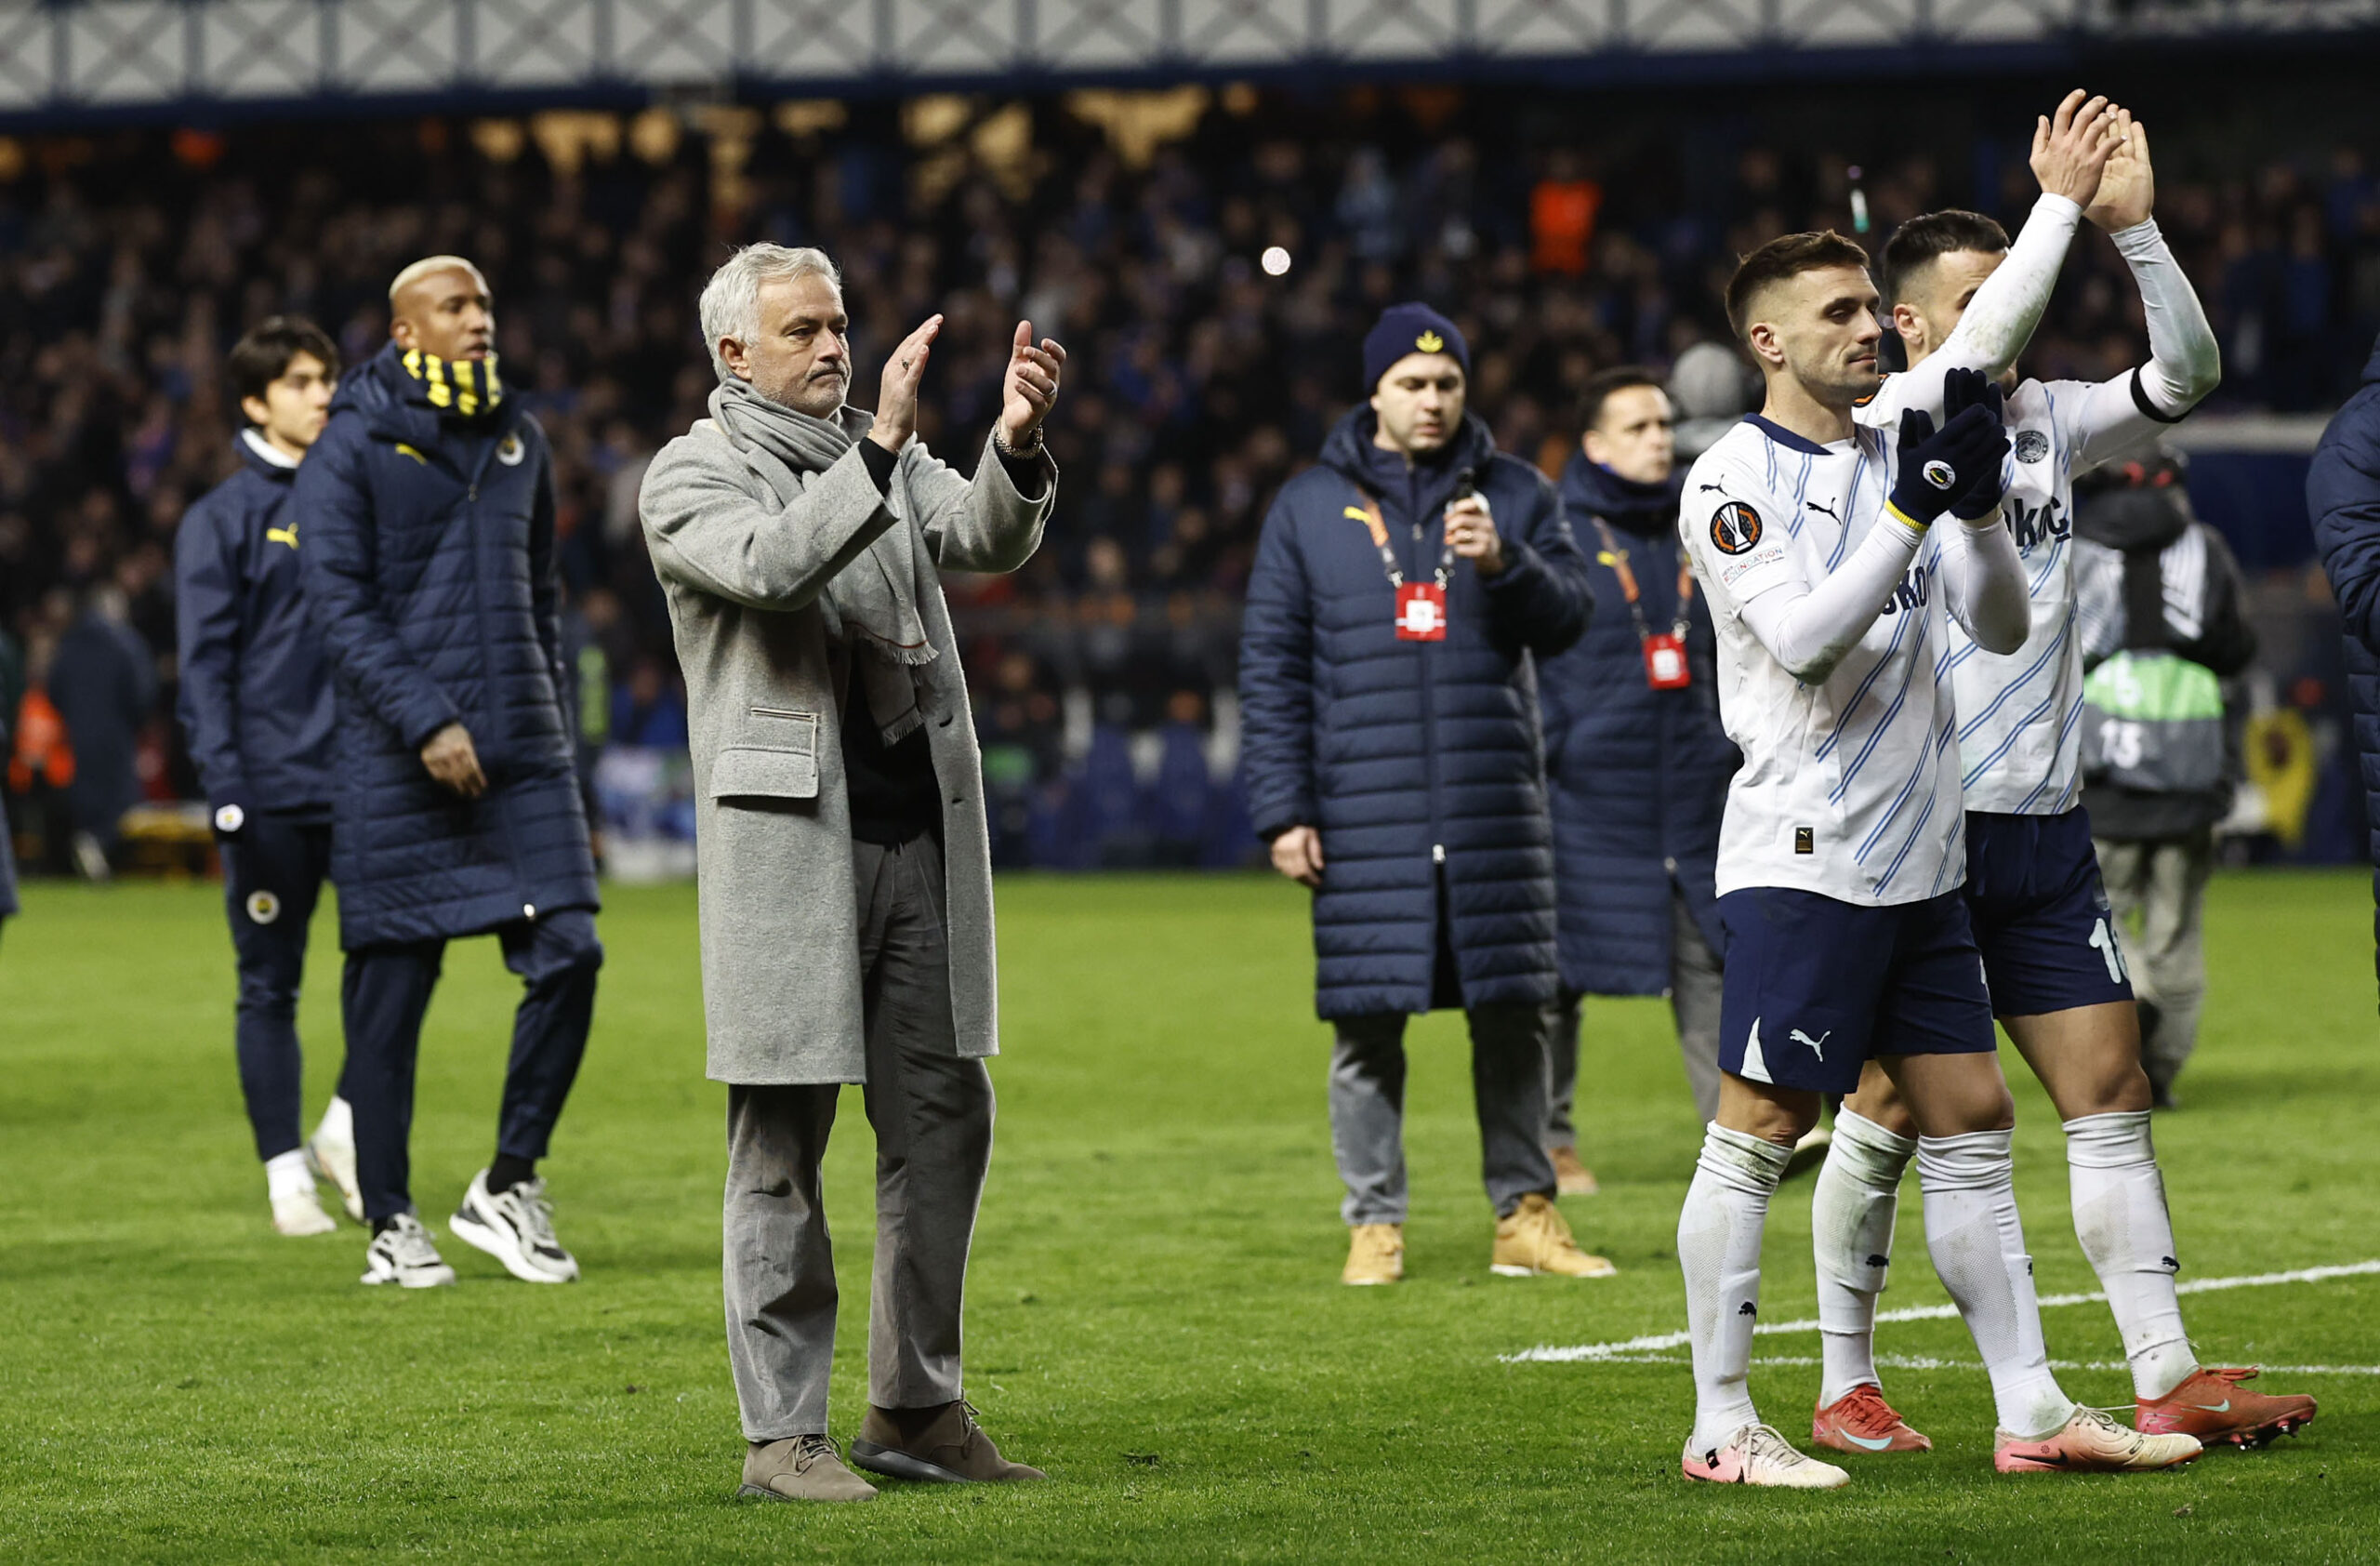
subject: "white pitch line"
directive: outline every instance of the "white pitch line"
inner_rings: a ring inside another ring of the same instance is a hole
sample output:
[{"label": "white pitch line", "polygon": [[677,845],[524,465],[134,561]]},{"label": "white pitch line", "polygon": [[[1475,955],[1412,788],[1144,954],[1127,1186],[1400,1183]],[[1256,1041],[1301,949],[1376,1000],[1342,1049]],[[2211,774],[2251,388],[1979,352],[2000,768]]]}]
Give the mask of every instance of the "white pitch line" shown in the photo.
[{"label": "white pitch line", "polygon": [[[1981,1361],[1950,1360],[1929,1356],[1878,1355],[1874,1361],[1880,1368],[1913,1370],[1983,1370]],[[2290,1364],[2262,1364],[2260,1370],[2287,1374],[2380,1376],[2380,1365]],[[1691,1360],[1674,1354],[1643,1354],[1614,1357],[1595,1362],[1685,1366]],[[1748,1361],[1759,1367],[1817,1367],[1824,1362],[1816,1356],[1760,1356]],[[2078,1361],[2050,1360],[2052,1369],[2106,1372],[2129,1370],[2126,1361]]]},{"label": "white pitch line", "polygon": [[[1501,1361],[1558,1363],[1616,1360],[1625,1356],[1653,1354],[1687,1346],[1690,1336],[1686,1331],[1645,1335],[1620,1342],[1565,1347],[1540,1346],[1514,1354],[1498,1356]],[[2178,1294],[2194,1294],[2318,1281],[2348,1277],[2380,1274],[2380,1258],[2350,1264],[2328,1265],[2291,1270],[2182,1281],[2175,1287]],[[1877,1323],[1950,1319],[1959,1314],[1953,1305],[1903,1307],[1878,1313]],[[1754,1325],[1754,1334],[1818,1332],[1822,1324],[1815,1318]],[[2043,1295],[2037,1302],[2043,1308],[2105,1302],[2103,1292]],[[2367,1374],[2358,1367],[2327,1367],[2339,1374]],[[2310,1374],[2324,1367],[2294,1367]]]}]

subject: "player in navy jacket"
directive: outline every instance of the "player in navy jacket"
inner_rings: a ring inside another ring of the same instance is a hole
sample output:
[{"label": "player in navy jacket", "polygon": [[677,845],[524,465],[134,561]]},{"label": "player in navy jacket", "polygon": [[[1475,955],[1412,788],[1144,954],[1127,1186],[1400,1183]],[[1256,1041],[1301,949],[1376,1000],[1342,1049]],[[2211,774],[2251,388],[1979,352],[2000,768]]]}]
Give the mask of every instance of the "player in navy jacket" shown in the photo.
[{"label": "player in navy jacket", "polygon": [[2345,621],[2347,664],[2355,702],[2361,779],[2369,803],[2376,892],[2380,892],[2380,343],[2376,343],[2358,392],[2346,404],[2325,431],[2308,471],[2307,495],[2316,540]]},{"label": "player in navy jacket", "polygon": [[300,1147],[300,1048],[295,1020],[311,918],[330,863],[333,695],[319,640],[299,593],[300,520],[290,506],[298,465],[324,429],[337,375],[337,352],[321,328],[298,317],[272,317],[241,339],[229,357],[230,380],[247,425],[234,445],[242,468],[186,511],[177,539],[180,720],[212,813],[225,870],[226,903],[239,970],[235,1055],[259,1158],[265,1161],[275,1229],[291,1236],[324,1233],[336,1226],[317,1203],[310,1162],[333,1175],[357,1217],[351,1135],[345,1099],[336,1097],[312,1143]]}]

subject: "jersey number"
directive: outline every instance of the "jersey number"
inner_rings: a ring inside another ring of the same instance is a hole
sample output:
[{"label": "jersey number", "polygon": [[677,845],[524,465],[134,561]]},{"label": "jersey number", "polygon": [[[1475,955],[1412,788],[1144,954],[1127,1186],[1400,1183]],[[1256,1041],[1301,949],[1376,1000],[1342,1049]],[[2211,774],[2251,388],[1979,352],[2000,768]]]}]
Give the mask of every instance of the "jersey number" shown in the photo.
[{"label": "jersey number", "polygon": [[2100,745],[2107,761],[2114,766],[2127,769],[2139,767],[2143,761],[2145,734],[2141,723],[2109,718],[2101,723],[2099,734]]},{"label": "jersey number", "polygon": [[2115,933],[2106,917],[2096,920],[2094,930],[2088,944],[2100,952],[2105,962],[2110,983],[2128,983],[2128,968]]}]

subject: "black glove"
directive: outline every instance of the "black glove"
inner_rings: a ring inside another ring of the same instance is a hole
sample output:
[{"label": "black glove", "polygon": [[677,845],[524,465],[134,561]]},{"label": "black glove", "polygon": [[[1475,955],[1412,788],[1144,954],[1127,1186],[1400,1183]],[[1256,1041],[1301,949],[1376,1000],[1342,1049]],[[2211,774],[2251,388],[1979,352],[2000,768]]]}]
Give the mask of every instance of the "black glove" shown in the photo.
[{"label": "black glove", "polygon": [[1903,413],[1898,438],[1898,477],[1887,499],[1892,509],[1913,526],[1925,528],[1980,480],[1979,475],[1988,468],[1990,503],[1995,505],[2001,493],[2000,471],[2009,443],[1996,417],[1980,405],[1972,405],[1952,417],[1937,431],[1931,416],[1918,408]]},{"label": "black glove", "polygon": [[1946,372],[1944,379],[1944,405],[1946,418],[1953,418],[1969,407],[1983,407],[1995,427],[2002,427],[2002,456],[1997,459],[1977,467],[1970,480],[1956,493],[1950,509],[1954,516],[1970,523],[1994,515],[2004,492],[2006,439],[2002,389],[1980,370],[1961,368]]}]

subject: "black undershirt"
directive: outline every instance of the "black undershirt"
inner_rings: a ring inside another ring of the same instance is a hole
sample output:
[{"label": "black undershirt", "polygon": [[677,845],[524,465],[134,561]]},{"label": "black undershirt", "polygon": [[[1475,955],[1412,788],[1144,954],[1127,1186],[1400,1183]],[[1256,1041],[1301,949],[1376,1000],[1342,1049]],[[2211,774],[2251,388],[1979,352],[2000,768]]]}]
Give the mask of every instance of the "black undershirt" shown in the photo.
[{"label": "black undershirt", "polygon": [[[942,825],[940,790],[925,730],[919,726],[888,748],[882,741],[880,725],[867,705],[864,681],[854,676],[849,681],[840,736],[846,778],[852,836],[858,841],[896,847],[930,831],[939,834]],[[880,492],[888,494],[899,457],[873,441],[859,442],[863,461]],[[1000,461],[1021,495],[1038,493],[1042,486],[1039,455],[1019,458],[999,452]]]}]

